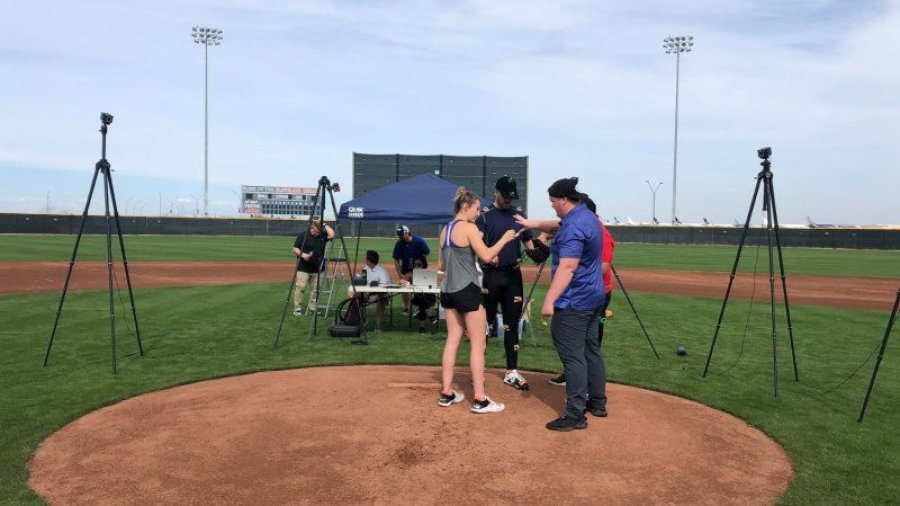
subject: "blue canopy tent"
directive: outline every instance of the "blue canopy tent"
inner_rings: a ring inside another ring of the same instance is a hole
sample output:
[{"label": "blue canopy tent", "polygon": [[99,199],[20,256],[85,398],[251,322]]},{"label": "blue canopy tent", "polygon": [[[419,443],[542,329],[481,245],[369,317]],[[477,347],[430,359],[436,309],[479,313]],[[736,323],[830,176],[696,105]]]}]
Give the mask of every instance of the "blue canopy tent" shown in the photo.
[{"label": "blue canopy tent", "polygon": [[[459,187],[435,175],[426,173],[378,188],[362,196],[342,204],[338,214],[338,220],[356,222],[391,222],[409,224],[435,224],[446,223],[453,219],[452,202]],[[359,247],[360,227],[357,227],[357,238],[354,256],[354,271],[356,271]]]},{"label": "blue canopy tent", "polygon": [[435,175],[426,173],[379,188],[341,205],[338,220],[407,223],[413,224],[447,223],[454,217],[451,208],[458,186],[444,180]]}]

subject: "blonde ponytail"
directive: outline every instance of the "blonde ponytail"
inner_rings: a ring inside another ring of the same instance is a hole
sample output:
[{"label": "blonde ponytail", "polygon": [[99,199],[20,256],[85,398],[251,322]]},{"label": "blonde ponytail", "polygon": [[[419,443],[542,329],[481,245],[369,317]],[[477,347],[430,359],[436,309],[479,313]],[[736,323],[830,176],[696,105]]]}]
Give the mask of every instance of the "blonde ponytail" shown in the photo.
[{"label": "blonde ponytail", "polygon": [[460,186],[453,200],[453,210],[454,214],[458,214],[462,210],[464,206],[470,204],[479,200],[479,196],[475,193],[469,190],[465,186]]}]

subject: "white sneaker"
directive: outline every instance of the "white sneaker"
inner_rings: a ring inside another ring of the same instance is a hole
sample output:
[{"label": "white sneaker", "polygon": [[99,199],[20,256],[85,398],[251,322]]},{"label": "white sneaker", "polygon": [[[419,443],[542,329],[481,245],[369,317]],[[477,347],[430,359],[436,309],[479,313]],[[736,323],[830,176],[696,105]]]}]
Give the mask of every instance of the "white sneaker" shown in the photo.
[{"label": "white sneaker", "polygon": [[504,410],[505,407],[503,403],[496,402],[487,397],[482,401],[474,400],[472,403],[471,411],[475,413],[498,413]]},{"label": "white sneaker", "polygon": [[303,313],[302,309],[298,308],[295,308],[293,311],[293,315],[296,316],[301,316]]},{"label": "white sneaker", "polygon": [[453,390],[452,393],[452,397],[442,393],[440,397],[438,402],[441,407],[448,407],[454,404],[462,402],[465,398],[463,394]]},{"label": "white sneaker", "polygon": [[529,391],[529,386],[527,382],[521,374],[516,370],[511,371],[507,372],[504,378],[504,383],[515,388],[519,390],[525,391]]}]

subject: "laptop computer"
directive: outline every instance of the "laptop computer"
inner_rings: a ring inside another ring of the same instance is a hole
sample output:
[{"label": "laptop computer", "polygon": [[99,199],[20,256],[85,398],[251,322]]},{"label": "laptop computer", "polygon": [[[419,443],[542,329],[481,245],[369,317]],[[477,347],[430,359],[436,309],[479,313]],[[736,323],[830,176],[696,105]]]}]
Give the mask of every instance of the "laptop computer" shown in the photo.
[{"label": "laptop computer", "polygon": [[415,269],[413,272],[413,278],[412,283],[413,287],[426,288],[431,289],[438,288],[437,271],[424,269]]}]

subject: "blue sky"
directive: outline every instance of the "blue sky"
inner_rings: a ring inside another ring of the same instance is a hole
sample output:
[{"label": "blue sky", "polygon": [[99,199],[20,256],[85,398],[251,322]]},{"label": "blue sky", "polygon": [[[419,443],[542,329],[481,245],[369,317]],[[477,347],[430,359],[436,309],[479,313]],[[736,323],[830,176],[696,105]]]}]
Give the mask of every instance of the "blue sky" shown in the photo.
[{"label": "blue sky", "polygon": [[675,62],[660,46],[667,35],[694,35],[696,50],[682,58],[679,127],[678,212],[683,221],[728,223],[745,215],[759,167],[755,149],[770,144],[781,222],[802,224],[807,216],[829,223],[900,223],[897,198],[900,151],[900,1],[684,1],[680,2],[512,1],[265,1],[261,0],[10,2],[0,22],[0,211],[35,211],[50,210],[80,212],[99,149],[99,111],[114,113],[108,151],[122,211],[192,213],[202,195],[203,147],[203,51],[189,36],[193,25],[215,26],[224,30],[224,44],[210,49],[210,212],[217,215],[235,213],[240,184],[313,186],[323,173],[349,188],[352,152],[516,156],[530,156],[531,215],[544,218],[552,213],[541,190],[558,177],[578,175],[583,190],[598,198],[602,216],[649,220],[651,194],[644,180],[664,183],[657,197],[657,216],[668,220],[671,200]]}]

